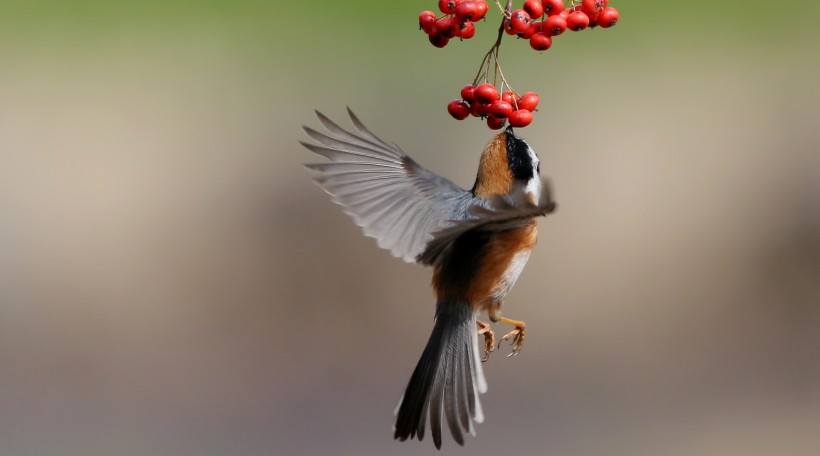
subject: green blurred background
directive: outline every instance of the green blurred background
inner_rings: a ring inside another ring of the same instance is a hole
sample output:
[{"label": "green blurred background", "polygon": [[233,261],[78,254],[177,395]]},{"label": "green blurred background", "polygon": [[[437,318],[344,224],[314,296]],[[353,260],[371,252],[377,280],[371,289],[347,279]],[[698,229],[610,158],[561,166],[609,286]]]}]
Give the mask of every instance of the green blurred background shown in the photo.
[{"label": "green blurred background", "polygon": [[[432,442],[396,443],[391,438],[392,412],[430,332],[433,309],[428,270],[402,263],[379,249],[310,180],[300,164],[318,159],[299,146],[302,123],[316,127],[315,107],[346,125],[344,106],[351,106],[376,133],[398,144],[419,162],[468,188],[473,181],[479,153],[492,133],[476,120],[457,122],[447,116],[445,106],[473,76],[494,35],[499,15],[494,9],[474,39],[435,50],[417,29],[416,16],[435,2],[97,1],[0,1],[0,455],[368,455],[432,453]],[[528,322],[528,344],[516,359],[495,354],[485,366],[490,391],[484,397],[485,423],[463,449],[446,440],[442,454],[655,455],[815,455],[820,445],[820,43],[817,2],[613,2],[622,13],[617,27],[561,36],[547,53],[535,53],[523,42],[505,39],[501,57],[505,74],[516,89],[539,91],[543,102],[532,126],[520,131],[540,154],[543,171],[554,183],[560,210],[540,223],[540,243],[505,307],[508,316]]]}]

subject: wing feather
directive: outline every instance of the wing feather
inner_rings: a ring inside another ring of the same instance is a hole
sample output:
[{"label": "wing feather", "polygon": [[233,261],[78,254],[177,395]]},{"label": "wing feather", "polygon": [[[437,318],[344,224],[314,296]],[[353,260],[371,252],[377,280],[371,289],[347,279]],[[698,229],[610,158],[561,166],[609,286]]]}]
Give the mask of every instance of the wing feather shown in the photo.
[{"label": "wing feather", "polygon": [[304,126],[305,133],[318,144],[301,142],[307,149],[330,160],[330,162],[305,165],[311,172],[316,183],[334,198],[363,230],[365,234],[376,239],[379,246],[408,262],[415,262],[433,238],[433,232],[444,229],[452,221],[468,217],[467,209],[474,198],[470,192],[459,187],[447,179],[420,166],[395,145],[383,141],[369,130],[353,112],[347,109],[356,133],[344,129],[320,112],[316,112],[319,121],[327,131],[323,132]]}]

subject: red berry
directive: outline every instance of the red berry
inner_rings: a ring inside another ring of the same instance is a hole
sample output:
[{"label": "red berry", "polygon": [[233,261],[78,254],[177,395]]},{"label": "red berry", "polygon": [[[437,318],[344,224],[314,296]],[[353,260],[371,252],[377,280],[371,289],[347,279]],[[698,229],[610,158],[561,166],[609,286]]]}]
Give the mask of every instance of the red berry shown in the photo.
[{"label": "red berry", "polygon": [[562,11],[557,15],[565,19],[567,19],[569,15],[573,10],[569,9],[566,9]]},{"label": "red berry", "polygon": [[468,102],[472,102],[475,101],[475,86],[471,85],[465,85],[460,92],[462,99]]},{"label": "red berry", "polygon": [[617,9],[613,7],[606,7],[598,14],[597,21],[599,25],[603,28],[608,28],[614,26],[617,22],[619,18],[619,13]]},{"label": "red berry", "polygon": [[458,3],[458,0],[439,0],[438,5],[439,9],[442,13],[449,14],[455,14]]},{"label": "red berry", "polygon": [[458,120],[462,120],[469,116],[470,112],[470,108],[467,103],[461,100],[453,100],[448,104],[447,109],[451,116]]},{"label": "red berry", "polygon": [[513,92],[511,91],[504,91],[501,96],[501,100],[505,101],[509,103],[514,106],[516,106],[520,99],[520,97]]},{"label": "red berry", "polygon": [[545,11],[548,16],[552,16],[561,13],[564,9],[564,4],[563,0],[543,0],[543,6]]},{"label": "red berry", "polygon": [[551,47],[552,43],[552,38],[547,34],[543,32],[539,32],[530,37],[530,45],[534,50],[539,51],[543,51],[547,50]]},{"label": "red berry", "polygon": [[437,33],[449,39],[457,36],[460,31],[459,25],[455,18],[451,17],[443,17],[436,22],[436,29]]},{"label": "red berry", "polygon": [[538,95],[534,92],[525,92],[521,97],[519,102],[518,100],[518,109],[524,109],[530,111],[534,111],[537,107],[540,100]]},{"label": "red berry", "polygon": [[437,31],[435,31],[429,35],[428,38],[431,44],[438,48],[442,48],[446,46],[449,42],[449,38],[444,36]]},{"label": "red berry", "polygon": [[515,128],[519,128],[524,127],[530,124],[533,119],[532,112],[528,110],[524,109],[519,109],[510,114],[509,118],[510,126]]},{"label": "red berry", "polygon": [[481,19],[485,16],[489,9],[488,3],[484,0],[475,0],[476,8],[476,13],[474,17],[473,21],[477,21]]},{"label": "red berry", "polygon": [[474,21],[477,11],[477,7],[474,1],[467,0],[459,3],[456,9],[456,15],[459,21]]},{"label": "red berry", "polygon": [[469,39],[475,36],[476,30],[473,22],[469,22],[460,23],[460,28],[458,36],[463,39]]},{"label": "red berry", "polygon": [[489,113],[489,104],[485,104],[477,102],[475,102],[470,105],[470,112],[472,116],[479,117],[486,117]]},{"label": "red berry", "polygon": [[506,101],[500,100],[496,100],[490,104],[489,110],[489,114],[494,117],[501,118],[506,118],[514,111],[512,104]]},{"label": "red berry", "polygon": [[531,18],[527,12],[521,9],[519,9],[512,12],[510,19],[511,27],[516,33],[520,33],[525,32],[531,22]]},{"label": "red berry", "polygon": [[476,86],[474,93],[475,98],[477,102],[485,104],[489,104],[494,101],[499,99],[499,95],[497,89],[493,85],[488,83],[484,83]]},{"label": "red berry", "polygon": [[592,21],[597,17],[598,13],[606,7],[608,0],[583,0],[581,4],[581,11],[585,13]]},{"label": "red berry", "polygon": [[436,14],[431,11],[423,11],[419,16],[419,23],[420,27],[423,31],[429,35],[431,33],[435,30],[436,18]]},{"label": "red berry", "polygon": [[541,0],[526,0],[523,5],[523,9],[529,14],[531,18],[537,18],[542,16],[544,12],[544,7]]},{"label": "red berry", "polygon": [[506,33],[510,35],[514,35],[518,33],[513,29],[510,19],[504,19],[503,24],[504,29]]},{"label": "red berry", "polygon": [[574,31],[580,31],[585,29],[589,25],[590,21],[588,16],[584,13],[580,11],[575,11],[570,13],[566,20],[568,28]]},{"label": "red berry", "polygon": [[506,122],[506,118],[502,118],[492,117],[492,116],[487,118],[487,124],[490,129],[496,130],[500,129],[504,126]]},{"label": "red berry", "polygon": [[531,22],[526,30],[523,32],[518,33],[517,36],[524,39],[528,39],[532,37],[531,36],[537,32],[535,25],[534,26],[535,22]]},{"label": "red berry", "polygon": [[544,31],[551,36],[557,36],[562,34],[566,30],[567,26],[567,22],[562,16],[558,15],[550,16],[544,21]]}]

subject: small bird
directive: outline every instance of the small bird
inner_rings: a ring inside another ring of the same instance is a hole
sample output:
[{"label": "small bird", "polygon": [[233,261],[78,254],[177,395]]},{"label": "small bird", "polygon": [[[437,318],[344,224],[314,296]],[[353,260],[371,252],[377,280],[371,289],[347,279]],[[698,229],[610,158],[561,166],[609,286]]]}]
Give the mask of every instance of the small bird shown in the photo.
[{"label": "small bird", "polygon": [[319,144],[300,142],[308,149],[329,159],[326,163],[304,165],[312,172],[314,181],[331,196],[378,245],[406,261],[433,267],[432,285],[437,298],[434,326],[430,337],[396,410],[394,437],[402,441],[414,438],[423,439],[428,416],[434,445],[440,449],[443,419],[457,444],[464,445],[464,431],[475,436],[474,424],[484,421],[478,395],[487,389],[479,354],[479,335],[483,336],[483,361],[495,349],[495,337],[488,324],[476,319],[479,314],[486,311],[491,321],[510,324],[515,327],[501,339],[512,343],[511,357],[520,351],[525,338],[525,323],[501,316],[502,301],[523,270],[537,239],[536,218],[555,211],[548,182],[541,182],[539,160],[530,146],[509,128],[492,138],[481,155],[476,180],[471,190],[463,189],[449,180],[422,167],[395,145],[383,141],[369,131],[349,108],[348,113],[359,134],[344,130],[320,112],[316,113],[327,134],[304,126],[305,133]]}]

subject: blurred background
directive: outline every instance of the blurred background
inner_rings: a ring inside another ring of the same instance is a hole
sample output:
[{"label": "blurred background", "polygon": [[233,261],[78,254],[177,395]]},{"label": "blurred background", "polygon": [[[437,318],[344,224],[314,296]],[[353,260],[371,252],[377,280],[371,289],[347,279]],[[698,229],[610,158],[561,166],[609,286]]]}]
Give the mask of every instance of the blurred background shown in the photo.
[{"label": "blurred background", "polygon": [[[378,248],[309,179],[301,163],[321,160],[299,146],[302,124],[318,127],[314,107],[348,126],[344,106],[351,106],[375,133],[398,144],[422,165],[471,187],[481,150],[492,134],[479,120],[453,121],[444,107],[472,77],[494,38],[500,13],[493,9],[474,39],[435,50],[417,28],[417,14],[436,2],[126,1],[5,1],[0,13],[0,455],[403,455],[435,453],[432,441],[399,443],[392,440],[393,411],[432,328],[433,306],[429,269],[403,263]],[[622,15],[616,28],[561,35],[548,53],[536,53],[524,42],[505,39],[500,56],[506,77],[519,90],[540,92],[542,102],[533,124],[520,132],[538,152],[556,191],[559,211],[540,222],[540,243],[505,307],[508,316],[528,322],[528,340],[520,356],[507,359],[505,347],[484,365],[490,390],[483,398],[486,421],[463,449],[446,439],[441,454],[656,455],[816,455],[820,445],[820,58],[817,2],[613,2]]]}]

